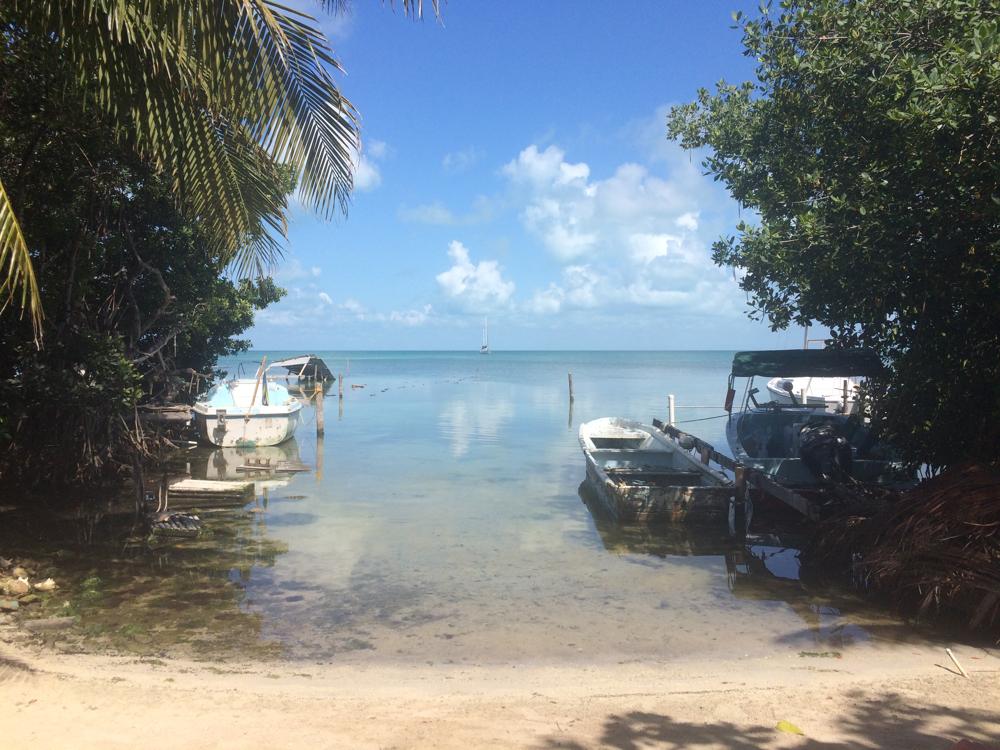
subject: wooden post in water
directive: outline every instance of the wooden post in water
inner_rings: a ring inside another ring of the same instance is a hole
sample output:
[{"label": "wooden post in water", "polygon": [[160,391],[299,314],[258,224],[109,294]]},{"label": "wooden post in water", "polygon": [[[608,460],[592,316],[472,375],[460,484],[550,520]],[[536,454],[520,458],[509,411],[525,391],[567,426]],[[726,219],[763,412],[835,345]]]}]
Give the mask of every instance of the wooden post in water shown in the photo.
[{"label": "wooden post in water", "polygon": [[316,407],[316,435],[321,437],[324,433],[324,414],[323,410],[324,402],[324,396],[322,382],[318,380],[315,383],[314,395]]},{"label": "wooden post in water", "polygon": [[338,395],[340,400],[343,401],[343,374],[338,372]]},{"label": "wooden post in water", "polygon": [[317,435],[316,448],[316,464],[315,475],[317,482],[321,482],[323,477],[324,455],[324,438],[322,434]]},{"label": "wooden post in water", "polygon": [[574,399],[573,382],[572,374],[571,371],[568,375],[568,381],[569,399],[570,403],[574,403]]},{"label": "wooden post in water", "polygon": [[668,394],[668,425],[676,425],[675,412],[675,398],[674,394]]},{"label": "wooden post in water", "polygon": [[735,475],[735,494],[733,500],[734,504],[733,523],[732,533],[739,540],[745,539],[747,530],[747,518],[746,514],[748,489],[746,479],[746,468],[741,464],[736,466],[734,473]]}]

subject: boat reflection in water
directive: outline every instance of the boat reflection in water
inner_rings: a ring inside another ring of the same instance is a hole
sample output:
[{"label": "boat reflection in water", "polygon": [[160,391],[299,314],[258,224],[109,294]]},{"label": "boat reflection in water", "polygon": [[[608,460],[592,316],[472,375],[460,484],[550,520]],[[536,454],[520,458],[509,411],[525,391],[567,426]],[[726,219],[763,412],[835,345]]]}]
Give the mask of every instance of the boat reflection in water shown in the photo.
[{"label": "boat reflection in water", "polygon": [[303,469],[300,459],[299,447],[297,439],[293,437],[278,446],[197,448],[190,457],[190,469],[192,477],[198,479],[234,481],[254,481],[257,494],[265,490],[287,485],[295,472]]},{"label": "boat reflection in water", "polygon": [[[779,602],[784,604],[803,621],[802,633],[775,634],[777,639],[800,643],[799,636],[808,631],[812,642],[833,649],[870,639],[865,627],[854,622],[853,611],[867,608],[859,598],[848,592],[827,588],[815,590],[799,578],[798,551],[803,539],[794,535],[748,534],[743,544],[723,532],[674,524],[620,524],[607,514],[590,483],[584,480],[577,492],[590,512],[604,548],[618,555],[635,555],[659,558],[716,558],[719,572],[725,571],[729,591],[734,599],[747,602]],[[851,619],[844,617],[850,611]]]}]

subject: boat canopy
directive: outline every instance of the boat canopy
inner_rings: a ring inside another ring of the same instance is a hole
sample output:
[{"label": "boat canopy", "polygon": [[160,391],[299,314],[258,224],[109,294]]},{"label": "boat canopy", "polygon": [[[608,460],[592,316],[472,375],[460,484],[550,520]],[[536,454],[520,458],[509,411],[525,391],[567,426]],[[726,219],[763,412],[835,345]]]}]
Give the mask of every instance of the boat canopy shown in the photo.
[{"label": "boat canopy", "polygon": [[874,376],[880,374],[884,368],[878,356],[870,350],[858,349],[796,349],[790,350],[746,351],[736,353],[733,360],[732,377],[795,377],[808,376],[819,377]]},{"label": "boat canopy", "polygon": [[305,379],[334,380],[333,374],[322,359],[313,354],[308,354],[275,361],[268,366],[269,370],[273,368],[284,368],[288,373]]}]

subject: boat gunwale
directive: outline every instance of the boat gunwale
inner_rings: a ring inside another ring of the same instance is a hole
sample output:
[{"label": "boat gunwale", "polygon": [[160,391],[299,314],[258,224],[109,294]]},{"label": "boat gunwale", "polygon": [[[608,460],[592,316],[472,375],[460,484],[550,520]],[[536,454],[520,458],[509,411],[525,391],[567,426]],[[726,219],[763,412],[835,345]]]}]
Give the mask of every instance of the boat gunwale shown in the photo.
[{"label": "boat gunwale", "polygon": [[[598,461],[594,453],[610,452],[619,455],[625,455],[654,452],[675,453],[697,473],[714,481],[710,484],[688,485],[682,484],[666,486],[680,488],[731,487],[734,482],[723,473],[704,464],[695,458],[676,441],[653,426],[644,424],[634,420],[614,417],[604,417],[582,423],[578,431],[578,438],[588,463],[593,465],[595,471],[602,481],[615,488],[625,488],[629,486],[614,481]],[[597,423],[612,425],[619,429],[639,431],[651,438],[662,447],[662,451],[652,451],[647,448],[598,448],[592,444],[593,431],[584,432],[587,426],[596,426]]]}]

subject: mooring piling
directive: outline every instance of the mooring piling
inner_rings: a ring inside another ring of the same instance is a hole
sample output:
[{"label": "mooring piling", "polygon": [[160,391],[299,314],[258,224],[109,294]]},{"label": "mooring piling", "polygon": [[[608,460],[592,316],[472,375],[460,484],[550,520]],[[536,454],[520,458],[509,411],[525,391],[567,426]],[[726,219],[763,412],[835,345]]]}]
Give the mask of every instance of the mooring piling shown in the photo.
[{"label": "mooring piling", "polygon": [[338,372],[338,396],[341,401],[343,400],[343,374]]},{"label": "mooring piling", "polygon": [[317,482],[321,482],[323,477],[324,459],[324,438],[322,433],[317,435],[316,448],[315,478]]},{"label": "mooring piling", "polygon": [[676,425],[675,402],[675,398],[674,394],[668,394],[668,425]]},{"label": "mooring piling", "polygon": [[316,435],[321,437],[324,433],[324,413],[323,409],[324,403],[324,399],[323,386],[321,381],[317,380],[315,384],[314,395],[316,407]]},{"label": "mooring piling", "polygon": [[572,404],[574,400],[573,379],[572,374],[570,371],[568,374],[568,384],[569,400]]}]

